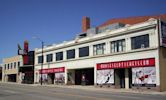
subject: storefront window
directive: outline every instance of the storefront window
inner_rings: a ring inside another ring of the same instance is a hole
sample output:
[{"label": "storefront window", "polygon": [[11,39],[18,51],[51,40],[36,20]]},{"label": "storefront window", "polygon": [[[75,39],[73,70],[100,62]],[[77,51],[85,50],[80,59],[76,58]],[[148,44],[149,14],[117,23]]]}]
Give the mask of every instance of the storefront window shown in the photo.
[{"label": "storefront window", "polygon": [[47,57],[47,62],[52,62],[53,58],[53,54],[48,54]]},{"label": "storefront window", "polygon": [[79,57],[82,57],[89,56],[89,46],[85,47],[79,48]]},{"label": "storefront window", "polygon": [[73,50],[67,50],[67,59],[70,59],[75,58],[75,49],[71,49]]},{"label": "storefront window", "polygon": [[97,84],[100,85],[110,84],[114,84],[114,69],[104,69],[102,70],[97,70]]},{"label": "storefront window", "polygon": [[121,39],[123,40],[112,41],[111,44],[111,53],[121,52],[125,51],[126,47],[125,43],[125,39]]},{"label": "storefront window", "polygon": [[155,88],[156,84],[156,69],[153,65],[153,67],[142,67],[132,68],[132,82],[133,86],[144,86],[149,87],[154,86]]},{"label": "storefront window", "polygon": [[57,52],[56,55],[56,61],[64,60],[63,59],[63,52]]},{"label": "storefront window", "polygon": [[93,46],[94,55],[99,55],[104,54],[106,49],[105,48],[105,43],[101,43],[103,44],[98,44]]},{"label": "storefront window", "polygon": [[144,35],[135,37],[133,37],[131,39],[131,48],[134,49],[147,48],[149,47],[149,34]]},{"label": "storefront window", "polygon": [[65,73],[63,72],[59,73],[55,73],[55,84],[61,83],[65,83]]}]

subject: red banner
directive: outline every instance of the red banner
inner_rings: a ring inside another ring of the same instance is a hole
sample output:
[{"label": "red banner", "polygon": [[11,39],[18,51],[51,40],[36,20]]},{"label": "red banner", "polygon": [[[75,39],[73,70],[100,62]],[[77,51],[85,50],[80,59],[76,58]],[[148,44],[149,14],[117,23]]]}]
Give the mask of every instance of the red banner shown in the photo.
[{"label": "red banner", "polygon": [[[42,74],[54,73],[65,72],[65,67],[61,67],[59,68],[54,68],[42,69]],[[39,73],[41,73],[41,70],[39,70]]]},{"label": "red banner", "polygon": [[151,67],[149,66],[155,66],[155,58],[146,58],[148,59],[144,59],[132,60],[125,61],[113,62],[101,63],[97,64],[97,70],[104,69],[109,69],[120,68],[124,68],[139,67],[149,67],[147,66]]}]

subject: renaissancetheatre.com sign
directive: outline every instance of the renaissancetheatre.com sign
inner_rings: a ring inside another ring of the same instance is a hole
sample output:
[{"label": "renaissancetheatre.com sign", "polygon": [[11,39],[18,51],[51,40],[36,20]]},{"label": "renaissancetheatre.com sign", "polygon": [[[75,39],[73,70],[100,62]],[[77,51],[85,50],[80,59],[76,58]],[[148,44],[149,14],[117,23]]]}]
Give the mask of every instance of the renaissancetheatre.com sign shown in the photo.
[{"label": "renaissancetheatre.com sign", "polygon": [[121,68],[125,68],[138,67],[142,67],[142,66],[146,67],[151,66],[155,66],[155,58],[148,58],[146,59],[141,59],[135,60],[121,61],[115,62],[101,63],[97,64],[97,70],[104,69],[108,69]]},{"label": "renaissancetheatre.com sign", "polygon": [[[60,67],[58,68],[54,68],[42,69],[42,74],[55,73],[65,72],[65,67]],[[41,70],[39,70],[39,73],[41,73]]]}]

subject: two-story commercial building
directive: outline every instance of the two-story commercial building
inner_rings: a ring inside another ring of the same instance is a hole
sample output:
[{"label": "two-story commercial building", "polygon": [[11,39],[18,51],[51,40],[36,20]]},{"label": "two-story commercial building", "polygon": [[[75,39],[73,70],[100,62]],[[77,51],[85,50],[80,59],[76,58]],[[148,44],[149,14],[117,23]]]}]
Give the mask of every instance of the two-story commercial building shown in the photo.
[{"label": "two-story commercial building", "polygon": [[20,68],[18,67],[23,65],[22,56],[18,56],[20,55],[11,57],[8,58],[4,58],[3,61],[3,66],[4,64],[3,70],[2,81],[5,82],[19,82],[20,81],[18,69]]},{"label": "two-story commercial building", "polygon": [[135,17],[120,19],[113,19],[96,28],[90,28],[90,19],[86,17],[83,18],[83,27],[82,25],[83,32],[77,36],[74,40],[64,42],[60,44],[54,44],[50,46],[45,46],[43,50],[43,67],[41,67],[42,63],[42,48],[35,48],[35,66],[34,79],[35,83],[40,83],[41,81],[48,84],[62,84],[85,85],[106,86],[114,88],[124,88],[128,89],[130,88],[134,89],[137,88],[154,90],[161,91],[165,91],[166,89],[165,70],[166,72],[166,41],[165,43],[166,35],[166,25],[164,21],[166,19],[166,15],[161,15],[157,16],[151,16]]}]

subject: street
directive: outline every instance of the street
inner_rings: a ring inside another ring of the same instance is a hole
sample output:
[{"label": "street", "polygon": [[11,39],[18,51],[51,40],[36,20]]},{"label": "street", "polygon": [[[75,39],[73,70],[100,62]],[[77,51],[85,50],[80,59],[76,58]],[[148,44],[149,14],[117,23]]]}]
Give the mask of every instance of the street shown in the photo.
[{"label": "street", "polygon": [[80,89],[64,88],[56,87],[40,86],[24,85],[14,84],[10,84],[0,83],[0,100],[123,100],[145,100],[164,100],[166,99],[166,95],[154,94],[150,94],[132,93],[112,92],[101,91],[97,91]]}]

